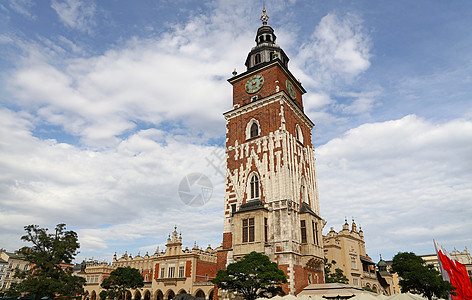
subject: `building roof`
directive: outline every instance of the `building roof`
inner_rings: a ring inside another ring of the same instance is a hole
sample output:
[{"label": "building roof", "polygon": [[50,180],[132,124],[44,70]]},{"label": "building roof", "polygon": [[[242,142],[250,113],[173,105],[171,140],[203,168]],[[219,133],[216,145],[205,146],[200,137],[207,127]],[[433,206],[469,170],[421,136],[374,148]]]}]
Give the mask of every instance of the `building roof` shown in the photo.
[{"label": "building roof", "polygon": [[304,288],[297,296],[302,296],[306,295],[308,296],[321,295],[325,298],[331,298],[340,297],[343,299],[347,299],[359,294],[373,294],[369,292],[362,289],[358,287],[340,283],[327,283],[323,284],[311,284]]},{"label": "building roof", "polygon": [[375,265],[375,262],[374,262],[368,258],[366,257],[360,256],[360,259],[361,261],[366,263],[369,264]]},{"label": "building roof", "polygon": [[262,201],[258,200],[252,200],[254,201],[249,201],[241,205],[238,211],[237,211],[233,213],[237,213],[249,211],[261,209],[266,209],[263,204]]},{"label": "building roof", "polygon": [[310,207],[309,207],[307,203],[303,202],[301,206],[300,213],[308,213],[318,218],[318,219],[322,219],[321,217],[316,214],[316,213],[312,211]]}]

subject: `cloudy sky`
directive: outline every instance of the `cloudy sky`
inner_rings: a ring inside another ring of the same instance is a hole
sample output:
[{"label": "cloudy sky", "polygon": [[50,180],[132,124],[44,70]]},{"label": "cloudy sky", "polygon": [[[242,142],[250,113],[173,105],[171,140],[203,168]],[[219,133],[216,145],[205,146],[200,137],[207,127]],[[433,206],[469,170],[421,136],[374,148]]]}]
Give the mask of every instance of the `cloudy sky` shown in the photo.
[{"label": "cloudy sky", "polygon": [[[12,251],[22,246],[23,226],[31,224],[52,228],[61,222],[79,234],[81,249],[77,260],[92,258],[110,261],[114,253],[153,253],[158,245],[162,248],[174,225],[181,231],[185,246],[217,247],[221,243],[223,222],[224,163],[222,159],[225,123],[222,113],[231,109],[232,88],[227,81],[235,67],[241,73],[260,23],[262,1],[197,0],[133,1],[49,0],[3,0],[0,6],[0,247]],[[322,216],[327,222],[325,233],[332,227],[339,231],[345,219],[355,219],[365,232],[367,252],[376,261],[381,253],[387,259],[400,251],[413,251],[418,254],[434,253],[433,237],[448,250],[472,248],[472,73],[472,1],[336,1],[266,0],[266,7],[279,44],[290,58],[289,68],[308,91],[304,98],[306,113],[314,122],[313,139],[316,149],[318,180]],[[179,186],[192,173],[205,174],[212,183],[211,196],[198,206],[186,205],[179,196]]]}]

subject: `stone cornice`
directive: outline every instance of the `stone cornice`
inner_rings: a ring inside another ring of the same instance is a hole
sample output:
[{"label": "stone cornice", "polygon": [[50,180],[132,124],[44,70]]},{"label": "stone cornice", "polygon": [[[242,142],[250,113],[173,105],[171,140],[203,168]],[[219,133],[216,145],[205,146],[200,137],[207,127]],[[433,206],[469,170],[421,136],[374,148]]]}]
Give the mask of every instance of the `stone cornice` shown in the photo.
[{"label": "stone cornice", "polygon": [[293,101],[289,97],[283,90],[272,95],[256,101],[250,103],[240,107],[224,113],[223,115],[225,118],[227,120],[248,112],[252,111],[265,105],[279,101],[284,101],[295,113],[308,127],[312,130],[315,125]]}]

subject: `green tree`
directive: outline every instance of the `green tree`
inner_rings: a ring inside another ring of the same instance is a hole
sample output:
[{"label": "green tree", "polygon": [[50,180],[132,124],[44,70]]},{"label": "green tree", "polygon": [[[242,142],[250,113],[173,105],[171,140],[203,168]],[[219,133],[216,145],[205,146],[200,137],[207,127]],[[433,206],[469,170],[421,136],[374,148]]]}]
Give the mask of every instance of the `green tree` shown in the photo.
[{"label": "green tree", "polygon": [[32,243],[32,246],[24,246],[17,253],[30,263],[30,268],[25,271],[17,271],[15,277],[23,279],[20,283],[14,287],[16,291],[29,294],[37,300],[43,297],[48,297],[52,299],[59,296],[68,298],[83,294],[83,287],[86,279],[72,275],[72,270],[68,268],[63,268],[60,264],[70,264],[78,252],[79,246],[77,234],[73,231],[66,231],[66,224],[58,224],[55,229],[54,233],[48,234],[48,229],[40,227],[36,225],[29,225],[24,227],[26,234],[20,238],[26,242]]},{"label": "green tree", "polygon": [[330,262],[328,262],[327,258],[324,258],[324,263],[325,282],[328,283],[342,283],[347,284],[349,283],[349,279],[343,274],[343,270],[339,268],[336,268],[332,274],[331,269],[336,263],[335,259]]},{"label": "green tree", "polygon": [[125,295],[129,289],[135,289],[144,286],[144,279],[141,273],[137,269],[129,267],[119,267],[110,273],[110,277],[103,280],[101,287],[107,290],[100,293],[100,298],[103,299],[107,297],[114,298],[120,295]]},{"label": "green tree", "polygon": [[402,292],[410,292],[418,294],[421,294],[429,299],[435,297],[447,299],[450,293],[454,293],[455,288],[448,282],[443,280],[441,274],[430,264],[425,266],[425,261],[411,252],[400,252],[393,257],[392,267],[392,271],[397,273],[401,279],[399,282]]},{"label": "green tree", "polygon": [[271,262],[267,256],[256,252],[252,252],[239,261],[228,265],[226,270],[219,270],[215,279],[210,280],[220,288],[226,290],[240,294],[247,300],[253,300],[259,297],[263,297],[268,298],[277,295],[285,295],[280,284],[287,282],[285,273],[279,269],[277,263]]}]

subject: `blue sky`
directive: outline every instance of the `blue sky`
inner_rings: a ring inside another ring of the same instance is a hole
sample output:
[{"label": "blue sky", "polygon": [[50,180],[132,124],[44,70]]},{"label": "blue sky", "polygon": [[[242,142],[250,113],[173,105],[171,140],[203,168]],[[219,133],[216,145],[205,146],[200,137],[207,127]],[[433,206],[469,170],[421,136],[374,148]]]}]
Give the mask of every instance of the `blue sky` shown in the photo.
[{"label": "blue sky", "polygon": [[[110,260],[113,254],[153,252],[157,246],[163,247],[168,234],[176,224],[187,246],[219,246],[222,240],[224,177],[208,161],[220,161],[225,132],[223,113],[231,109],[231,86],[226,80],[234,69],[243,72],[246,55],[254,45],[262,4],[251,1],[100,1],[73,0],[59,1],[5,0],[0,2],[0,206],[0,246],[11,251],[23,246],[20,240],[25,224],[36,224],[51,228],[61,221],[80,234],[81,250],[78,259],[91,258]],[[472,3],[460,1],[287,1],[266,1],[270,24],[275,30],[278,43],[290,58],[289,68],[307,90],[304,100],[306,113],[316,124],[312,137],[315,144],[321,212],[327,223],[325,232],[331,227],[340,230],[345,218],[354,218],[365,232],[367,253],[377,261],[379,256],[390,258],[399,251],[413,251],[419,254],[433,253],[433,237],[447,249],[471,247],[472,181]],[[188,207],[179,199],[178,185],[185,176],[198,171],[209,177],[213,185],[212,197],[203,207]]]}]

